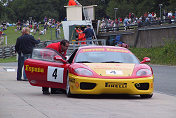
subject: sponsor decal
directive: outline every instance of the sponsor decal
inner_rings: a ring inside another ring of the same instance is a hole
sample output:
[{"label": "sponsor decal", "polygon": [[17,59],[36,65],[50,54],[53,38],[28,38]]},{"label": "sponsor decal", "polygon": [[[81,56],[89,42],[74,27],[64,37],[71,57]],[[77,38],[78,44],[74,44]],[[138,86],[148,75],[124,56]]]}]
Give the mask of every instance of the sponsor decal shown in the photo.
[{"label": "sponsor decal", "polygon": [[89,49],[84,49],[80,52],[98,52],[96,51],[100,52],[104,51],[109,52],[119,52],[126,53],[130,53],[130,51],[122,49],[108,48],[93,48]]},{"label": "sponsor decal", "polygon": [[105,87],[114,88],[127,88],[127,83],[122,83],[110,82],[106,82],[105,85]]},{"label": "sponsor decal", "polygon": [[34,72],[39,72],[44,73],[44,68],[36,67],[32,67],[28,65],[25,65],[25,70],[33,73]]},{"label": "sponsor decal", "polygon": [[70,77],[69,82],[75,83],[75,79],[71,78]]},{"label": "sponsor decal", "polygon": [[127,50],[119,49],[107,48],[107,51],[110,52],[118,52],[129,53],[129,51]]},{"label": "sponsor decal", "polygon": [[105,51],[105,49],[103,48],[97,48],[93,49],[83,49],[82,52],[88,52],[101,51]]},{"label": "sponsor decal", "polygon": [[123,72],[118,70],[106,70],[106,74],[113,75],[123,75]]}]

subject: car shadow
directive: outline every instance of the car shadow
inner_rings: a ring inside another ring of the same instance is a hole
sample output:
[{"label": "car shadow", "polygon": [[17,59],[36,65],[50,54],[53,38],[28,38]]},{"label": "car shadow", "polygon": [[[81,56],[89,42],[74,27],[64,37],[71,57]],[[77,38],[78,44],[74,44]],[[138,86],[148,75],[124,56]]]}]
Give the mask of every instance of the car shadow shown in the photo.
[{"label": "car shadow", "polygon": [[72,98],[83,99],[136,99],[134,100],[139,99],[147,99],[145,98],[141,98],[140,95],[135,95],[121,94],[102,94],[100,95],[73,95]]}]

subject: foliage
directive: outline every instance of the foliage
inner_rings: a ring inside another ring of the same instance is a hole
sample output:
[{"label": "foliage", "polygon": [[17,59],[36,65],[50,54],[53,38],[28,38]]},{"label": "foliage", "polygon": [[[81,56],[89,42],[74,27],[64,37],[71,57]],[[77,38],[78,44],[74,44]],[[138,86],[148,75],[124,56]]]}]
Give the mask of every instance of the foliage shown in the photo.
[{"label": "foliage", "polygon": [[[138,57],[141,62],[144,57],[148,57],[152,60],[151,61],[150,63],[152,64],[169,65],[176,65],[176,41],[172,41],[174,42],[168,42],[165,46],[161,47],[153,48],[130,48],[131,51]],[[16,57],[9,57],[11,58],[1,59],[0,58],[0,63],[14,62],[16,61]]]},{"label": "foliage", "polygon": [[165,46],[161,47],[153,48],[130,48],[131,51],[141,60],[144,58],[142,57],[147,57],[151,58],[151,63],[154,64],[169,65],[176,65],[176,41],[171,41],[173,42],[167,42]]},{"label": "foliage", "polygon": [[[13,0],[9,2],[7,6],[3,6],[3,3],[0,2],[0,20],[12,21],[15,22],[19,19],[22,20],[26,20],[30,18],[28,17],[32,17],[37,21],[43,21],[43,19],[46,15],[49,18],[53,18],[60,21],[64,19],[66,15],[66,9],[63,7],[68,4],[68,0]],[[137,17],[143,16],[145,12],[156,12],[158,17],[160,13],[160,9],[159,4],[163,4],[162,8],[161,9],[163,13],[163,10],[170,11],[174,12],[176,10],[175,5],[176,7],[176,1],[174,0],[78,0],[83,6],[94,5],[98,5],[96,8],[96,18],[99,19],[106,17],[114,18],[114,8],[118,8],[117,13],[117,17],[121,17],[123,18],[126,16],[128,16],[129,12],[133,12]],[[3,0],[4,3],[8,0]]]}]

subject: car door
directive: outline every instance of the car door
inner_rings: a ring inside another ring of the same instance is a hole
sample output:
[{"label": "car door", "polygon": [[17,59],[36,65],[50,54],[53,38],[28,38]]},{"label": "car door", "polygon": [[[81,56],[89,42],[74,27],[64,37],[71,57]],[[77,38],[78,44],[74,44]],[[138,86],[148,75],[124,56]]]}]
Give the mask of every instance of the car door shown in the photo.
[{"label": "car door", "polygon": [[69,64],[64,64],[63,62],[54,60],[54,57],[60,54],[54,50],[48,49],[34,49],[33,51],[32,58],[25,61],[24,66],[25,72],[30,84],[34,86],[48,87],[55,88],[60,88],[65,89],[66,87],[67,71]]}]

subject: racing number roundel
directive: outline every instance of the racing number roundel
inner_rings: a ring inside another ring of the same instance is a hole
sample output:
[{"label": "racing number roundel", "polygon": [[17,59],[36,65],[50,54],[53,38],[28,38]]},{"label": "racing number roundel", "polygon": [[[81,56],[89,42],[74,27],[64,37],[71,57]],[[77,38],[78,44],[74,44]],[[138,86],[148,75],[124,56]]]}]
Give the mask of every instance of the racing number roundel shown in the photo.
[{"label": "racing number roundel", "polygon": [[48,81],[54,82],[63,83],[63,78],[64,68],[61,68],[48,66],[47,78],[47,82]]}]

